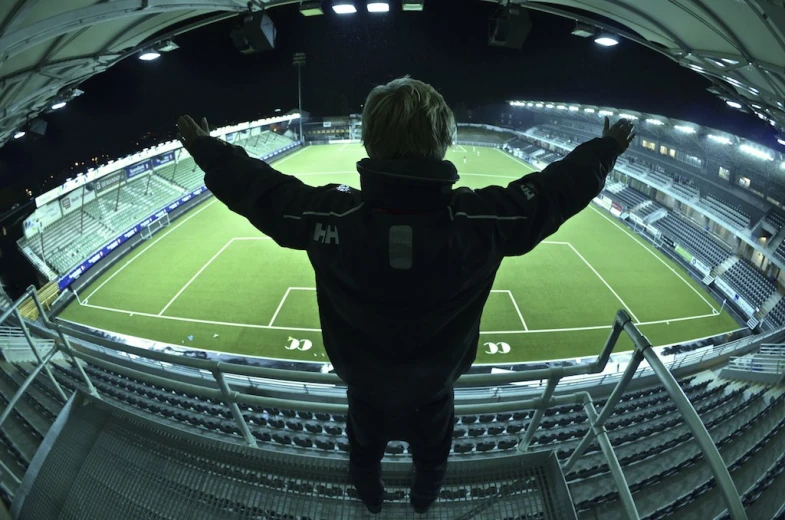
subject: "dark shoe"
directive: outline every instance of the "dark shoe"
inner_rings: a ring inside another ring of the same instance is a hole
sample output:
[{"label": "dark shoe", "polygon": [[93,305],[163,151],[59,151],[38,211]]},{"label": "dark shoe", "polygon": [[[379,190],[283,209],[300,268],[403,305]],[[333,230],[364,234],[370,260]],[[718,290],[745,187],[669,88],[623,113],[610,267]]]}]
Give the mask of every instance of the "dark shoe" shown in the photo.
[{"label": "dark shoe", "polygon": [[379,502],[373,503],[364,502],[364,504],[370,513],[374,514],[378,514],[382,510],[383,498],[378,501]]},{"label": "dark shoe", "polygon": [[410,503],[411,503],[416,513],[423,514],[427,512],[435,501],[435,500],[426,501],[422,501],[418,499],[412,494],[410,498]]},{"label": "dark shoe", "polygon": [[370,469],[356,467],[350,463],[350,476],[356,490],[359,498],[370,512],[375,514],[381,511],[384,498],[384,483],[381,477],[381,465],[379,464],[376,468]]}]

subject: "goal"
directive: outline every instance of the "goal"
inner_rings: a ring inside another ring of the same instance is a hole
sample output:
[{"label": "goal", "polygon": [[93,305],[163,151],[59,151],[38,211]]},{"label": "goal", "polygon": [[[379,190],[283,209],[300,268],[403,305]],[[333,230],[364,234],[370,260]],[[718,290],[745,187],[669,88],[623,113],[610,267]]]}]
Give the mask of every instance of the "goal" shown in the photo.
[{"label": "goal", "polygon": [[151,223],[147,227],[142,228],[140,234],[143,240],[147,240],[151,238],[153,234],[162,229],[170,224],[169,214],[167,213],[157,220]]}]

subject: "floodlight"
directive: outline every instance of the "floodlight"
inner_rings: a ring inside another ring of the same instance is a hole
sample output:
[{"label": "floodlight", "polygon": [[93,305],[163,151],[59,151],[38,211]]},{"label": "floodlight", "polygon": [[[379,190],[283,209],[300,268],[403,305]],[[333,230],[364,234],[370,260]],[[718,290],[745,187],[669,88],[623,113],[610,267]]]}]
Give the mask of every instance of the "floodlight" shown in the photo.
[{"label": "floodlight", "polygon": [[53,110],[57,110],[66,106],[66,102],[62,101],[61,101],[52,105],[51,108]]},{"label": "floodlight", "polygon": [[565,110],[568,108],[564,105],[558,105],[557,108],[559,110]]},{"label": "floodlight", "polygon": [[530,107],[534,106],[534,103],[533,102],[529,102],[526,104],[529,108]]},{"label": "floodlight", "polygon": [[763,150],[754,147],[746,144],[739,145],[740,150],[759,159],[763,160],[772,161],[773,157]]},{"label": "floodlight", "polygon": [[598,114],[600,116],[613,116],[614,114],[614,112],[606,110],[600,110]]},{"label": "floodlight", "polygon": [[423,11],[424,0],[403,0],[402,7],[403,11]]},{"label": "floodlight", "polygon": [[636,116],[631,114],[622,113],[618,116],[621,118],[631,120],[637,120],[640,119]]},{"label": "floodlight", "polygon": [[726,58],[722,58],[722,61],[729,64],[734,65],[735,65],[739,64],[739,61],[731,59]]},{"label": "floodlight", "polygon": [[692,127],[680,125],[675,125],[674,128],[679,131],[683,133],[689,134],[693,134],[697,131]]},{"label": "floodlight", "polygon": [[543,103],[536,103],[535,107],[536,106],[538,108],[542,108],[544,106]]},{"label": "floodlight", "polygon": [[781,169],[785,169],[785,162],[782,162],[780,166]]},{"label": "floodlight", "polygon": [[159,44],[154,47],[156,51],[161,52],[170,52],[179,49],[179,46],[172,40],[165,40]]},{"label": "floodlight", "polygon": [[782,145],[785,146],[785,139],[781,138],[777,138],[777,142]]},{"label": "floodlight", "polygon": [[730,100],[726,100],[726,104],[731,107],[733,108],[740,109],[742,108],[742,104],[736,101]]},{"label": "floodlight", "polygon": [[143,61],[151,61],[156,59],[160,57],[160,53],[154,50],[150,49],[143,51],[139,54],[139,59]]},{"label": "floodlight", "polygon": [[700,72],[704,72],[705,70],[704,68],[697,65],[692,64],[688,67],[696,71]]},{"label": "floodlight", "polygon": [[569,109],[569,111],[576,112],[580,110],[580,108],[576,106],[570,106]]},{"label": "floodlight", "polygon": [[389,3],[385,0],[386,1],[376,0],[368,0],[367,5],[367,9],[369,13],[376,13],[389,12]]},{"label": "floodlight", "polygon": [[357,12],[356,8],[354,4],[353,0],[333,0],[332,5],[333,11],[337,14],[352,14]]},{"label": "floodlight", "polygon": [[552,104],[546,104],[546,108],[550,109],[555,107],[554,106],[553,104]]},{"label": "floodlight", "polygon": [[721,144],[728,145],[732,144],[732,141],[728,138],[724,136],[720,136],[711,134],[707,136],[709,137],[708,138],[713,141]]},{"label": "floodlight", "polygon": [[27,132],[23,131],[17,131],[14,135],[14,139],[18,139],[25,136]]},{"label": "floodlight", "polygon": [[650,118],[645,120],[646,122],[647,123],[656,126],[661,126],[665,124],[664,122],[658,119]]},{"label": "floodlight", "polygon": [[588,24],[585,24],[581,22],[576,22],[576,25],[571,34],[577,36],[587,38],[595,36],[596,31],[594,27]]},{"label": "floodlight", "polygon": [[607,32],[603,32],[595,39],[595,43],[596,43],[602,46],[609,47],[617,45],[619,42],[618,37]]},{"label": "floodlight", "polygon": [[299,9],[301,14],[304,16],[311,16],[322,15],[324,14],[323,10],[321,6],[321,1],[308,1],[302,2]]},{"label": "floodlight", "polygon": [[584,112],[589,113],[595,113],[595,109],[591,108],[586,108],[585,107]]}]

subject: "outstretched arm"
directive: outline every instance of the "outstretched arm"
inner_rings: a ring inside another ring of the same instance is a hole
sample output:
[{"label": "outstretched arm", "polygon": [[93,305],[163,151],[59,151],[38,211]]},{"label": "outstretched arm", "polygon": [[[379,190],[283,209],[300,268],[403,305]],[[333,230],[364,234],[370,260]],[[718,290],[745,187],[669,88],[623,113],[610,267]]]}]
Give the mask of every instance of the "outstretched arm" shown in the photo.
[{"label": "outstretched arm", "polygon": [[210,191],[233,211],[245,217],[258,229],[276,241],[279,245],[295,249],[305,249],[309,241],[309,233],[300,217],[306,208],[322,196],[324,189],[307,186],[297,178],[278,172],[263,161],[248,156],[244,149],[210,136],[206,118],[200,126],[189,116],[182,116],[179,120],[180,140],[199,166],[205,173],[205,184]]},{"label": "outstretched arm", "polygon": [[493,206],[494,213],[502,218],[498,220],[497,229],[505,256],[521,255],[531,250],[541,241],[556,232],[565,221],[586,208],[603,189],[607,175],[612,171],[616,160],[627,148],[634,137],[633,126],[630,121],[622,119],[612,126],[606,117],[602,138],[593,139],[577,147],[563,159],[551,164],[541,172],[533,173],[511,183],[507,187],[493,186],[476,191],[482,199]]}]

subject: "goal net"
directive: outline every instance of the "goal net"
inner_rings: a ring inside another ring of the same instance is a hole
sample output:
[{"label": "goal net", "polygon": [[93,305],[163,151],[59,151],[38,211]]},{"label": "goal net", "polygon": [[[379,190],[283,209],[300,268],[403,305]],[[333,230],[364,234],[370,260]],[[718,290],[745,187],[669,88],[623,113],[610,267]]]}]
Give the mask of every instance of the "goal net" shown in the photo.
[{"label": "goal net", "polygon": [[145,227],[141,230],[140,234],[143,240],[147,240],[151,238],[153,234],[170,224],[170,221],[168,213],[157,220],[151,223]]}]

